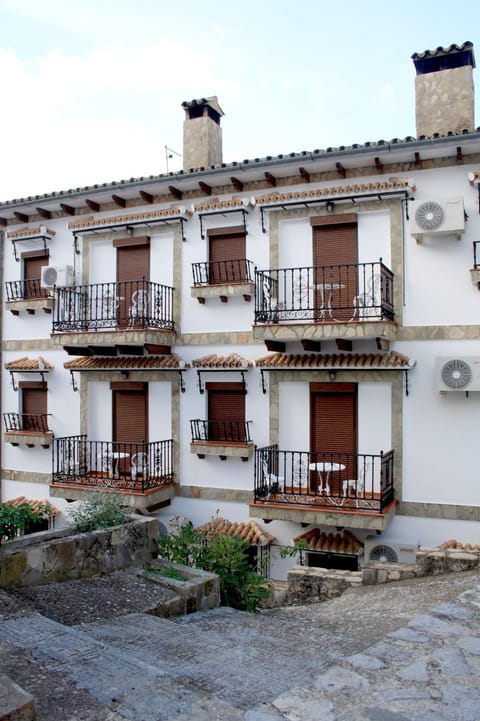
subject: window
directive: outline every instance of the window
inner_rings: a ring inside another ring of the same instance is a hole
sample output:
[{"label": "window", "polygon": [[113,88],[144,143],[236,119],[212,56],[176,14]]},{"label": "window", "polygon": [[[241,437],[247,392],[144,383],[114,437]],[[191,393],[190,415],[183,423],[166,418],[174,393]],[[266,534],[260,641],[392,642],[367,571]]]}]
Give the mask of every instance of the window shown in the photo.
[{"label": "window", "polygon": [[246,256],[246,235],[243,225],[231,228],[215,229],[208,231],[209,247],[209,284],[224,284],[234,282],[244,282],[248,280],[248,274]]},{"label": "window", "polygon": [[208,395],[208,440],[212,441],[245,443],[247,439],[245,416],[245,390],[242,383],[207,383],[206,387]]},{"label": "window", "polygon": [[41,382],[28,382],[20,382],[21,399],[22,427],[23,431],[43,433],[48,432],[47,411],[47,385]]},{"label": "window", "polygon": [[357,217],[355,213],[331,217],[327,216],[310,218],[313,229],[313,255],[315,270],[315,308],[320,309],[320,318],[341,321],[349,321],[352,316],[352,303],[358,292],[357,287],[358,260],[357,241]]},{"label": "window", "polygon": [[41,267],[49,265],[49,255],[48,251],[33,251],[22,254],[23,272],[23,291],[20,295],[21,298],[27,299],[47,297],[48,293],[47,289],[41,288]]},{"label": "window", "polygon": [[119,327],[132,327],[145,326],[150,315],[151,300],[150,295],[150,238],[146,236],[134,238],[121,239],[114,241],[114,245],[117,249],[117,259],[118,305],[117,314]]}]

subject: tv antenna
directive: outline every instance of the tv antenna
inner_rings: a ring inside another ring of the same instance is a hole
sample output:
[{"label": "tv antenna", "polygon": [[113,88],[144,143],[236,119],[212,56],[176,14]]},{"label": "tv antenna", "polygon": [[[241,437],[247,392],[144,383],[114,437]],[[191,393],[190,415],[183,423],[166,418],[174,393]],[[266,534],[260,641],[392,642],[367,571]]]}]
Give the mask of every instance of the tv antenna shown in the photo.
[{"label": "tv antenna", "polygon": [[165,146],[166,168],[167,174],[169,171],[169,159],[173,159],[174,155],[181,157],[181,154],[170,148],[166,145]]}]

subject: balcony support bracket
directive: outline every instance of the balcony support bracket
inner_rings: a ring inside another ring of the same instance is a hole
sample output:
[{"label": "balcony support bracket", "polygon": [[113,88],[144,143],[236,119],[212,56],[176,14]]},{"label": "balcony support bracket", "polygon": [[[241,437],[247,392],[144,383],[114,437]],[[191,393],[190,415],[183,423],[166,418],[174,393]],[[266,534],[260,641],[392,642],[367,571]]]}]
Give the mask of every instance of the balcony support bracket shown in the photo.
[{"label": "balcony support bracket", "polygon": [[243,220],[243,224],[245,235],[248,235],[248,231],[246,223],[246,218],[248,211],[244,208],[234,208],[230,209],[224,209],[219,211],[211,212],[199,213],[198,215],[200,222],[200,226],[201,238],[204,239],[205,237],[204,218],[206,216],[221,215],[225,215],[229,213],[242,213]]},{"label": "balcony support bracket", "polygon": [[239,368],[205,368],[201,370],[197,368],[198,384],[199,392],[202,396],[205,392],[205,386],[202,382],[201,374],[206,373],[217,372],[222,373],[235,372],[240,373],[242,380],[243,393],[247,396],[247,390],[245,376],[245,369]]},{"label": "balcony support bracket", "polygon": [[74,392],[78,392],[78,386],[76,383],[74,375],[74,372],[71,368],[70,370],[72,386]]},{"label": "balcony support bracket", "polygon": [[183,370],[178,370],[179,378],[179,387],[181,392],[184,393],[185,393],[185,386],[183,376]]}]

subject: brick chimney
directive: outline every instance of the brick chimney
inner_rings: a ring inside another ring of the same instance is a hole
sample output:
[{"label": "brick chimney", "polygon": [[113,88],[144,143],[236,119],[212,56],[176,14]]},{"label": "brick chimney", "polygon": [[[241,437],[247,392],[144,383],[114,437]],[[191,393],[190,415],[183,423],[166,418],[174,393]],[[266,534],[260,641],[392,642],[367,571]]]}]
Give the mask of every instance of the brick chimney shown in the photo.
[{"label": "brick chimney", "polygon": [[183,170],[188,171],[193,169],[208,168],[213,165],[221,164],[223,159],[222,148],[222,130],[220,126],[220,119],[224,114],[215,95],[207,98],[203,98],[181,103],[186,113],[184,124],[183,135]]},{"label": "brick chimney", "polygon": [[473,131],[475,126],[474,121],[474,100],[473,69],[475,65],[473,45],[470,41],[459,46],[453,44],[446,48],[439,47],[435,50],[411,55],[416,71],[415,85],[416,105],[416,134],[418,139],[422,136],[431,137],[436,134],[447,135],[450,131],[458,135],[464,130]]}]

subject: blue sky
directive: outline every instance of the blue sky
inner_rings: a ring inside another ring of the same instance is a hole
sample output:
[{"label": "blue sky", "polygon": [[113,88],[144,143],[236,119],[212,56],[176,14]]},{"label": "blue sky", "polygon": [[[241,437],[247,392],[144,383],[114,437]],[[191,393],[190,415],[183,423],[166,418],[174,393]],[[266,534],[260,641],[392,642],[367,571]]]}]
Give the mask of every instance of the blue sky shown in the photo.
[{"label": "blue sky", "polygon": [[[472,40],[480,64],[480,3],[476,0],[404,0],[400,3],[366,0],[362,3],[351,0],[244,0],[240,3],[223,0],[135,0],[0,0],[0,76],[2,84],[0,194],[2,200],[134,177],[160,174],[166,172],[165,145],[181,153],[183,119],[182,101],[216,94],[225,113],[222,123],[225,162],[414,135],[414,70],[411,53]],[[476,126],[480,125],[478,68],[473,73],[477,85]],[[171,172],[181,167],[181,157],[169,160]]]}]

